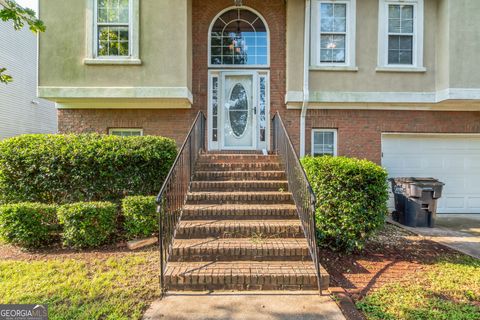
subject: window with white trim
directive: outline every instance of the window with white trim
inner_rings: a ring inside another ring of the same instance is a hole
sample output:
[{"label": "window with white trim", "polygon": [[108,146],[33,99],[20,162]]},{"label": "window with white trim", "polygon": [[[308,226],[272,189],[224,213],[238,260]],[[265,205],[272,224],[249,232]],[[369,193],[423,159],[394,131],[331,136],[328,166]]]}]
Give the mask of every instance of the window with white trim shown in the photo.
[{"label": "window with white trim", "polygon": [[139,55],[139,0],[88,0],[89,5],[87,9],[87,55],[85,61],[88,64],[140,64]]},{"label": "window with white trim", "polygon": [[311,154],[314,156],[323,156],[328,155],[333,156],[337,156],[337,129],[312,129],[312,143]]},{"label": "window with white trim", "polygon": [[97,52],[97,56],[101,57],[104,56],[108,57],[115,56],[130,56],[130,0],[97,0],[96,16]]},{"label": "window with white trim", "polygon": [[112,128],[110,129],[109,130],[109,135],[112,135],[124,137],[139,136],[143,136],[143,129],[122,128]]},{"label": "window with white trim", "polygon": [[312,65],[317,66],[355,66],[355,22],[356,0],[335,0],[325,1],[314,1],[312,11]]},{"label": "window with white trim", "polygon": [[380,0],[379,17],[379,66],[384,67],[411,67],[423,68],[423,0]]}]

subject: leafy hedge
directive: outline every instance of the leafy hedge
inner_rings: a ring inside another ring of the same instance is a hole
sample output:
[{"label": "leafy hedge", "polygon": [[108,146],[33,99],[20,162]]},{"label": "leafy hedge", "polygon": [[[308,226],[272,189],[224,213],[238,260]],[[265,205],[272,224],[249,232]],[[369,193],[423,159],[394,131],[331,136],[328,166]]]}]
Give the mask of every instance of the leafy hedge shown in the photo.
[{"label": "leafy hedge", "polygon": [[107,202],[92,202],[82,203],[67,204],[60,207],[58,211],[58,218],[63,228],[63,241],[64,245],[75,248],[82,248],[97,247],[108,243],[111,237],[116,232],[117,205]]},{"label": "leafy hedge", "polygon": [[84,135],[25,135],[4,140],[0,144],[0,203],[27,202],[57,203],[59,204],[83,201],[111,201],[119,203],[122,198],[129,195],[152,195],[158,192],[176,156],[176,145],[173,140],[161,137],[148,136],[127,138],[94,134]]},{"label": "leafy hedge", "polygon": [[320,245],[326,246],[336,250],[352,251],[363,248],[366,240],[376,231],[383,226],[387,210],[388,189],[387,182],[387,172],[379,166],[369,161],[342,157],[325,157],[308,157],[301,160],[313,189],[317,197],[317,209],[316,213],[317,231]]},{"label": "leafy hedge", "polygon": [[57,210],[57,206],[35,203],[19,203],[0,206],[0,238],[9,243],[28,248],[37,248],[45,246],[53,242],[58,239],[58,235],[59,227],[56,214]]},{"label": "leafy hedge", "polygon": [[122,200],[122,211],[124,218],[124,228],[127,238],[130,239],[146,237],[150,236],[155,233],[158,233],[158,222],[156,208],[156,198],[153,196],[131,196]]}]

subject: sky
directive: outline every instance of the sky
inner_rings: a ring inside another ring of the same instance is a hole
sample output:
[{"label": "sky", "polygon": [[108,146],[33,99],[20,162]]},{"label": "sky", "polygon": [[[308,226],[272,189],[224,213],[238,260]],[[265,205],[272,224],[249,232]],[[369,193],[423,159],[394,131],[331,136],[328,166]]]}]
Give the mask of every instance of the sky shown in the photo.
[{"label": "sky", "polygon": [[24,7],[26,7],[30,8],[34,10],[38,13],[38,0],[16,0],[16,2],[20,5]]}]

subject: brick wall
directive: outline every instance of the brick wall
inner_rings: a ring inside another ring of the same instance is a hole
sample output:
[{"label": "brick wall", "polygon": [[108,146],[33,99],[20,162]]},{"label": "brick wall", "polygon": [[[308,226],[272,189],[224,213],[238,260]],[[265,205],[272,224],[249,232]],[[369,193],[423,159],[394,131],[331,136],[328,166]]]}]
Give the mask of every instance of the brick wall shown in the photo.
[{"label": "brick wall", "polygon": [[311,145],[311,128],[334,128],[338,130],[338,155],[369,159],[377,163],[381,163],[381,132],[418,133],[480,133],[480,112],[444,112],[422,111],[380,111],[358,110],[309,110],[307,117],[306,151],[310,153]]},{"label": "brick wall", "polygon": [[58,113],[59,132],[64,133],[72,132],[91,133],[100,133],[107,134],[109,128],[143,128],[145,135],[160,135],[175,139],[178,145],[182,143],[191,124],[191,119],[193,114],[191,110],[178,109],[176,110],[164,110],[152,109],[118,110],[102,109],[98,110],[86,109],[79,110],[73,109],[60,109]]}]

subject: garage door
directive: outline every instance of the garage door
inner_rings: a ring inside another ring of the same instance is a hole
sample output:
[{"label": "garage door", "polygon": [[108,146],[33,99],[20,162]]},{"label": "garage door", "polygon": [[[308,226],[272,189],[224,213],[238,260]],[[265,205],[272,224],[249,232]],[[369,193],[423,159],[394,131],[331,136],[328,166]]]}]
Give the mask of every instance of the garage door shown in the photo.
[{"label": "garage door", "polygon": [[480,213],[480,135],[419,135],[397,134],[382,134],[382,164],[388,171],[390,177],[405,177],[412,176],[437,178],[446,184],[443,195],[439,202],[438,213]]}]

